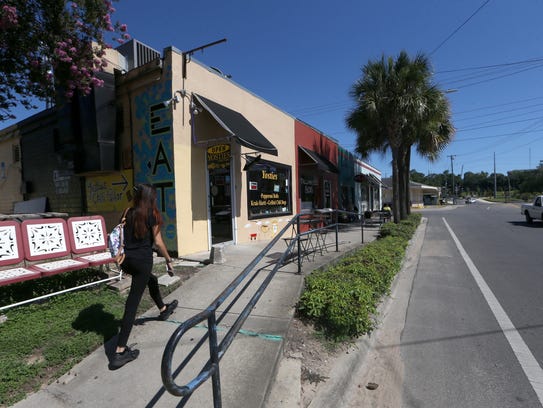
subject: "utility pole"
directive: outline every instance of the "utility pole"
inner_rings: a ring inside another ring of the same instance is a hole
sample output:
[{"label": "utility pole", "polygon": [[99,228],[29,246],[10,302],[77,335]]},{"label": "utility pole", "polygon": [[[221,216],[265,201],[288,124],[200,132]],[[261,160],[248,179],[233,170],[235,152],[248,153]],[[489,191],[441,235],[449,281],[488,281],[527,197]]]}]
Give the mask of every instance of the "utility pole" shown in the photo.
[{"label": "utility pole", "polygon": [[451,183],[452,189],[452,194],[453,198],[455,196],[454,171],[453,165],[453,161],[456,155],[449,155],[446,157],[450,157],[451,163],[451,167],[452,185]]},{"label": "utility pole", "polygon": [[496,200],[497,196],[497,184],[496,167],[496,162],[495,151],[494,153],[494,197]]}]

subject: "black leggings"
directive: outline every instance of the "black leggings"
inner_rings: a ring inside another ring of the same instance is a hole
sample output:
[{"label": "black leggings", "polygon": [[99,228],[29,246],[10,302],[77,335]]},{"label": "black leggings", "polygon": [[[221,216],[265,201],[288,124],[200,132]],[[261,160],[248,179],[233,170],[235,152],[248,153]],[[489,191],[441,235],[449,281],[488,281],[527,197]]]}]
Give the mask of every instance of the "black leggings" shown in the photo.
[{"label": "black leggings", "polygon": [[149,293],[159,310],[163,308],[164,304],[160,292],[157,277],[152,274],[152,269],[153,265],[152,260],[150,263],[137,259],[132,259],[127,257],[124,261],[122,265],[123,272],[130,274],[132,278],[130,290],[126,300],[124,313],[118,338],[117,347],[126,347],[136,316],[137,310],[146,286],[149,288]]}]

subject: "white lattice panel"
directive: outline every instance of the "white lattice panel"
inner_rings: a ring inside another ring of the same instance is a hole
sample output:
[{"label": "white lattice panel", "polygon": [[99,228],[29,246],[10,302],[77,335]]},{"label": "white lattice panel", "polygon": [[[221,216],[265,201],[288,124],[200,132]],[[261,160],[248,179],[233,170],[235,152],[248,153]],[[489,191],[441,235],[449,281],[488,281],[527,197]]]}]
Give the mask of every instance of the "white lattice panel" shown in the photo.
[{"label": "white lattice panel", "polygon": [[69,269],[73,267],[83,268],[86,264],[86,263],[72,259],[65,259],[63,260],[54,261],[35,265],[34,267],[44,271],[53,271],[58,270]]},{"label": "white lattice panel", "polygon": [[46,224],[31,224],[27,226],[30,255],[33,256],[47,255],[66,252],[67,251],[66,240],[62,223],[50,223]]},{"label": "white lattice panel", "polygon": [[95,219],[90,220],[73,221],[72,224],[74,239],[75,250],[91,249],[104,244],[105,240],[101,220]]},{"label": "white lattice panel", "polygon": [[16,232],[15,226],[11,225],[0,227],[0,260],[5,261],[11,260],[15,260],[19,258],[19,248],[17,247]]},{"label": "white lattice panel", "polygon": [[111,259],[111,254],[108,252],[102,252],[104,253],[100,253],[88,255],[80,257],[82,259],[89,262],[94,262],[101,261],[109,259]]},{"label": "white lattice panel", "polygon": [[15,268],[11,269],[5,270],[0,271],[0,281],[3,280],[7,279],[18,278],[22,276],[35,275],[36,275],[36,272],[23,268]]}]

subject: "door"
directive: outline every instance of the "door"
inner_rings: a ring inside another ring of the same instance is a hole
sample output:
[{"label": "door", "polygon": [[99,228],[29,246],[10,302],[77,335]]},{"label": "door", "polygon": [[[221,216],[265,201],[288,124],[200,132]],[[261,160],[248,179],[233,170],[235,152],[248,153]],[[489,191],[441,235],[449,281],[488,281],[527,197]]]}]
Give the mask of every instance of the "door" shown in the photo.
[{"label": "door", "polygon": [[231,179],[230,149],[230,145],[218,145],[208,148],[208,172],[209,194],[209,212],[210,222],[211,244],[233,241],[233,230],[232,226],[233,222],[232,209]]}]

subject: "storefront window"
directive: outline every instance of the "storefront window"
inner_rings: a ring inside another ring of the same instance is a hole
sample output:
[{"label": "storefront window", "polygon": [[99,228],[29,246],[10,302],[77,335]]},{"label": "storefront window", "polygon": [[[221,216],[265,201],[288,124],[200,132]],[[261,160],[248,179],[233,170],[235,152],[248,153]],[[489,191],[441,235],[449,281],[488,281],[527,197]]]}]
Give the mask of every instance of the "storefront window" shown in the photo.
[{"label": "storefront window", "polygon": [[248,202],[248,219],[254,219],[282,215],[292,214],[291,193],[291,167],[289,166],[267,161],[262,161],[253,165],[247,170]]}]

